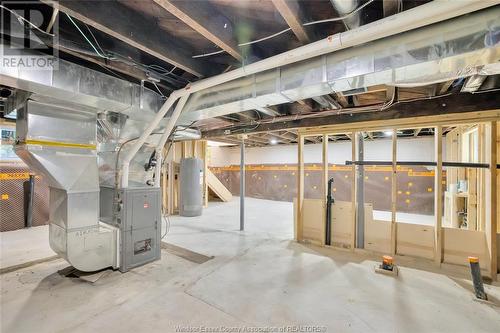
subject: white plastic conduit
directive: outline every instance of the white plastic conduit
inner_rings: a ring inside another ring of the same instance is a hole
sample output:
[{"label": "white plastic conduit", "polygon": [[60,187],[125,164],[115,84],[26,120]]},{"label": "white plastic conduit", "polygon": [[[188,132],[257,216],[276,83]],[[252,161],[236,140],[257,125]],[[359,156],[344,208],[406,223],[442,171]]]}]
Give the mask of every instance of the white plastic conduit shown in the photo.
[{"label": "white plastic conduit", "polygon": [[[245,76],[250,75],[307,59],[347,48],[415,29],[452,18],[499,4],[500,0],[469,0],[465,1],[447,0],[436,0],[406,11],[371,23],[349,31],[330,36],[324,39],[283,53],[220,75],[205,79],[194,83],[182,89],[173,92],[158,112],[152,122],[135,143],[129,152],[124,157],[121,163],[121,184],[123,188],[128,187],[128,175],[130,162],[173,105],[181,97],[186,97],[183,106],[191,93],[195,92]],[[180,107],[175,109],[165,130],[164,137],[169,137],[182,111]],[[161,167],[161,163],[157,163],[157,169]],[[161,149],[160,144],[157,149]]]}]

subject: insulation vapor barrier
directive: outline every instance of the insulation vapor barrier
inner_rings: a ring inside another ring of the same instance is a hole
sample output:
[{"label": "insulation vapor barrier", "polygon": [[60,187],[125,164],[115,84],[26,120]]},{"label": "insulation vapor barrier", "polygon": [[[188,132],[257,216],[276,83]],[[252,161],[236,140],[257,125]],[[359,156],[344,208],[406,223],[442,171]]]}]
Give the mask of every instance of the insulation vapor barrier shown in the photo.
[{"label": "insulation vapor barrier", "polygon": [[[297,195],[297,164],[271,164],[262,165],[246,165],[247,176],[246,183],[246,196],[262,199],[291,202]],[[424,167],[398,167],[397,178],[398,202],[397,211],[405,213],[416,213],[426,215],[434,215],[434,172]],[[365,167],[365,202],[373,204],[373,210],[391,211],[391,195],[390,191],[391,175],[391,167]],[[352,174],[351,167],[340,165],[329,164],[329,178],[334,178],[333,195],[336,201],[351,201],[351,180]],[[310,163],[306,163],[304,175],[307,185],[304,189],[304,197],[312,199],[323,199],[323,171],[321,165]],[[239,166],[234,165],[227,167],[214,167],[210,169],[227,188],[235,195],[239,195]]]},{"label": "insulation vapor barrier", "polygon": [[490,75],[499,73],[500,69],[497,63],[500,58],[500,8],[495,7],[412,31],[318,57],[248,76],[193,93],[186,104],[185,111],[180,118],[181,123],[187,124],[196,120],[314,97],[337,92],[347,92],[381,84],[397,86],[416,86],[451,80],[456,78],[478,74]]}]

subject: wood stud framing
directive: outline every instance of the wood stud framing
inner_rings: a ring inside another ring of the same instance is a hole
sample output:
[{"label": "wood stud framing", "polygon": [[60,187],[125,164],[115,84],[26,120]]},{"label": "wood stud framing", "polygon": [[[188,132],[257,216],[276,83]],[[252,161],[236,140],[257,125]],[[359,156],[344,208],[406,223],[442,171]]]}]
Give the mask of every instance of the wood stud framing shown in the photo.
[{"label": "wood stud framing", "polygon": [[486,242],[490,258],[488,269],[492,279],[496,282],[497,276],[498,255],[497,248],[497,190],[496,186],[497,182],[497,172],[496,168],[497,162],[497,121],[493,121],[486,125],[489,129],[486,141],[487,156],[488,154],[490,167],[487,171],[486,182],[486,217],[486,227],[485,231],[486,235]]},{"label": "wood stud framing", "polygon": [[[484,170],[486,174],[483,181],[486,185],[485,192],[485,228],[484,227],[487,242],[489,261],[485,264],[491,279],[496,280],[498,267],[497,240],[497,211],[498,200],[497,177],[497,144],[498,128],[497,130],[498,110],[493,110],[473,114],[477,117],[471,118],[472,114],[457,114],[452,117],[448,116],[438,117],[433,116],[402,120],[396,120],[392,122],[374,122],[367,124],[351,124],[319,128],[312,128],[299,130],[298,161],[298,187],[296,239],[302,241],[302,234],[304,219],[303,213],[304,191],[304,162],[303,155],[304,139],[309,136],[321,136],[323,140],[322,150],[324,171],[323,182],[327,187],[328,173],[328,137],[332,135],[347,134],[351,139],[352,145],[351,149],[352,161],[356,160],[356,137],[362,132],[352,131],[353,127],[362,131],[372,130],[377,131],[386,130],[389,126],[392,130],[392,173],[391,196],[391,254],[397,254],[397,222],[396,218],[397,198],[397,165],[397,128],[404,129],[429,127],[433,121],[434,130],[435,160],[436,164],[434,184],[435,215],[434,238],[434,262],[439,265],[444,261],[444,242],[443,215],[443,186],[442,182],[443,174],[443,130],[446,126],[473,123],[479,123],[479,128],[486,128],[486,149],[484,157],[490,165],[489,169]],[[351,173],[351,182],[352,190],[351,197],[352,211],[356,213],[356,196],[355,167],[353,163]],[[352,213],[352,226],[350,243],[351,249],[355,248],[356,215]]]},{"label": "wood stud framing", "polygon": [[[353,163],[351,173],[351,191],[352,215],[351,234],[350,247],[352,251],[354,251],[356,242],[356,201],[356,166]],[[358,132],[353,132],[350,134],[351,142],[351,161],[355,161],[357,157],[356,154],[356,145]]]}]

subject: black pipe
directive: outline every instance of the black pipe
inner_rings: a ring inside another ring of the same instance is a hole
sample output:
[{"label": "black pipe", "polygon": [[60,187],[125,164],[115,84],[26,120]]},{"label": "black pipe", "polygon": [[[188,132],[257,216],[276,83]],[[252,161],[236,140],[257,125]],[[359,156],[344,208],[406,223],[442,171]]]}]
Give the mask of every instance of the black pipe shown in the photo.
[{"label": "black pipe", "polygon": [[[485,169],[489,168],[489,164],[485,163],[478,163],[456,162],[442,162],[443,167],[455,167],[478,168],[485,168]],[[391,166],[393,162],[389,161],[346,161],[344,165],[362,165],[383,166]],[[412,161],[398,161],[395,165],[406,166],[437,166],[436,162]],[[500,168],[500,165],[497,165],[497,169]]]},{"label": "black pipe", "polygon": [[35,176],[33,175],[29,175],[29,180],[25,182],[25,227],[28,228],[32,227],[33,215],[34,190]]},{"label": "black pipe", "polygon": [[487,296],[484,289],[482,278],[480,270],[479,261],[477,257],[468,257],[469,261],[474,290],[476,298],[483,300],[487,300]]},{"label": "black pipe", "polygon": [[327,198],[326,205],[326,216],[325,233],[326,231],[325,240],[325,244],[327,245],[331,245],[331,206],[334,202],[334,199],[332,195],[332,187],[334,180],[333,178],[332,178],[328,180]]}]

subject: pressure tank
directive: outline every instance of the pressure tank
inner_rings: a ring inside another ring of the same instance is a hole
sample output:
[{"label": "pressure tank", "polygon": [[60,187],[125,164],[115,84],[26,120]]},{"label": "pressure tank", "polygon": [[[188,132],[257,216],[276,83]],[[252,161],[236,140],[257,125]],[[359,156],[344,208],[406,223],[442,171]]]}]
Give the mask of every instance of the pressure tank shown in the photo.
[{"label": "pressure tank", "polygon": [[182,216],[186,216],[190,217],[199,216],[202,214],[202,196],[203,174],[203,160],[196,158],[185,158],[181,160],[180,169],[180,182],[179,205],[179,214]]}]

